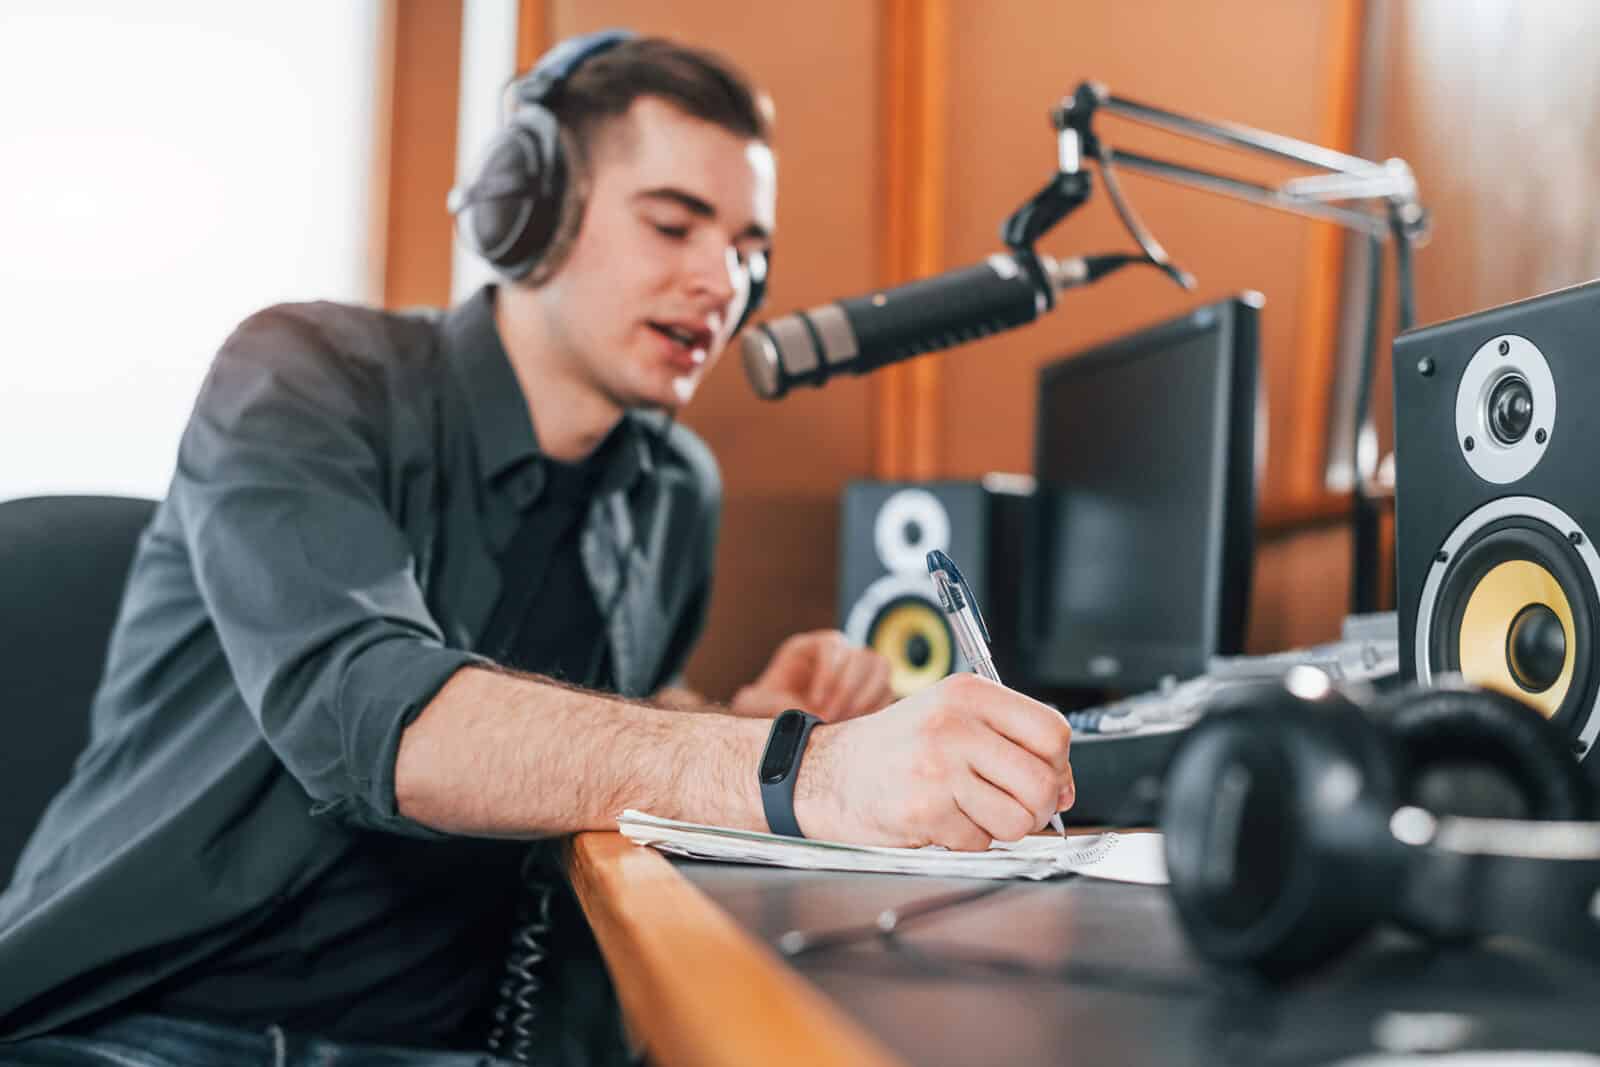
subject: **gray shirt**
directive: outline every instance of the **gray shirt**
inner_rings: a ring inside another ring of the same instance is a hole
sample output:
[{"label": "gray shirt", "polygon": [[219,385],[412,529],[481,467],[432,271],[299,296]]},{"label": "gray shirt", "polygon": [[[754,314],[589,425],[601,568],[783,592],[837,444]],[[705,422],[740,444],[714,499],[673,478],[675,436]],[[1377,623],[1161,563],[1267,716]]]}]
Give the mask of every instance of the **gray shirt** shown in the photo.
[{"label": "gray shirt", "polygon": [[[282,305],[248,319],[220,349],[185,430],[172,485],[139,546],[92,714],[90,743],[22,855],[13,884],[0,898],[0,1033],[9,1040],[45,1031],[132,998],[234,949],[377,834],[445,840],[396,811],[393,771],[401,733],[455,670],[482,659],[472,650],[501,594],[498,558],[541,495],[543,463],[527,407],[493,324],[493,288],[448,313],[396,314],[334,304]],[[686,428],[630,413],[580,532],[580,556],[596,603],[609,606],[609,661],[618,692],[645,696],[677,675],[704,621],[720,502],[720,481],[710,452]]]}]

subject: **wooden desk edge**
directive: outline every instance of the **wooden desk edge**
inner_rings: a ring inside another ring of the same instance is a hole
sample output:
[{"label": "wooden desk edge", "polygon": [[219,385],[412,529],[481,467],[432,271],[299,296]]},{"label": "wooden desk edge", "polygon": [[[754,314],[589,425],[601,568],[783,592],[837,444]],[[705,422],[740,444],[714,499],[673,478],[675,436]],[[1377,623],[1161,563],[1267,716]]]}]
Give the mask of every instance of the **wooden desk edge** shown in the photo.
[{"label": "wooden desk edge", "polygon": [[572,883],[604,955],[630,1026],[662,1067],[681,1065],[744,1067],[756,1063],[802,1067],[857,1065],[861,1067],[906,1067],[902,1062],[783,962],[772,949],[752,937],[653,849],[637,846],[616,832],[589,832],[575,837],[568,862]]}]

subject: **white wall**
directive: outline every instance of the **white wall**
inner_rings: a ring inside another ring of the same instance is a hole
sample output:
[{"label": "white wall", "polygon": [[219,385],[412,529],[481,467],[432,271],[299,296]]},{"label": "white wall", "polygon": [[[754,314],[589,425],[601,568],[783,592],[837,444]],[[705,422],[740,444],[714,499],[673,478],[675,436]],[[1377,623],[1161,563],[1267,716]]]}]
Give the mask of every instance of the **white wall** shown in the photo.
[{"label": "white wall", "polygon": [[0,7],[0,499],[46,492],[107,492],[161,496],[170,477],[176,444],[199,383],[217,347],[238,321],[263,305],[290,299],[370,300],[368,184],[372,163],[381,0],[276,0],[271,5],[180,0],[6,0]]},{"label": "white wall", "polygon": [[[466,0],[463,9],[462,51],[458,119],[457,184],[465,184],[481,165],[485,147],[503,127],[502,102],[504,91],[516,73],[517,0]],[[459,302],[496,276],[487,264],[456,241],[452,264],[452,302]]]}]

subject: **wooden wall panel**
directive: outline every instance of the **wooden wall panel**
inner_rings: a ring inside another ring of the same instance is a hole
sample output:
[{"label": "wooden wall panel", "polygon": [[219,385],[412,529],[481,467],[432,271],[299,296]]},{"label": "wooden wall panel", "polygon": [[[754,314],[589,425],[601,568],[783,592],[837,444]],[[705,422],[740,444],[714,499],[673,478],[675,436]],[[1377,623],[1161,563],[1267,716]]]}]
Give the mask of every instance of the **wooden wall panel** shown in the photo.
[{"label": "wooden wall panel", "polygon": [[[775,100],[779,182],[778,220],[768,314],[777,314],[875,286],[879,276],[879,128],[877,120],[880,16],[876,5],[855,0],[815,0],[803,5],[733,4],[716,0],[551,0],[545,11],[549,39],[620,25],[715,49],[741,65]],[[869,381],[837,381],[822,390],[805,390],[775,404],[758,400],[746,385],[736,350],[730,350],[682,418],[711,444],[722,465],[726,492],[714,598],[708,630],[687,672],[690,682],[718,699],[754,677],[783,636],[835,624],[839,493],[845,480],[869,475],[871,461]]]},{"label": "wooden wall panel", "polygon": [[[1134,5],[1059,4],[1045,0],[1017,0],[1003,5],[965,3],[952,6],[946,266],[965,264],[997,249],[1000,220],[1052,174],[1056,148],[1046,109],[1084,79],[1100,80],[1120,95],[1201,117],[1232,120],[1315,142],[1328,128],[1330,66],[1347,61],[1341,29],[1350,12],[1346,3],[1154,0]],[[1140,214],[1177,262],[1199,276],[1199,290],[1186,294],[1153,270],[1132,269],[1091,289],[1068,293],[1052,316],[1036,325],[943,355],[945,474],[967,478],[989,470],[1030,469],[1036,369],[1069,352],[1247,288],[1265,293],[1263,350],[1270,416],[1264,496],[1281,496],[1289,487],[1287,444],[1294,426],[1290,400],[1305,369],[1296,357],[1304,286],[1318,279],[1310,260],[1322,247],[1307,220],[1127,173],[1123,185]],[[1278,181],[1294,170],[1108,118],[1096,127],[1110,143],[1259,180]],[[1041,244],[1043,250],[1064,255],[1133,248],[1099,187],[1088,205]]]},{"label": "wooden wall panel", "polygon": [[386,28],[393,48],[385,77],[389,84],[388,127],[378,139],[386,151],[386,173],[381,176],[386,217],[382,304],[391,308],[447,305],[451,296],[452,222],[444,203],[454,179],[462,30],[462,0],[394,0]]},{"label": "wooden wall panel", "polygon": [[[943,260],[948,65],[950,57],[947,0],[882,0],[883,47],[879,119],[882,124],[881,221],[879,228],[883,268],[879,285],[899,285],[938,272]],[[941,476],[941,363],[934,359],[916,359],[880,370],[873,375],[873,476],[888,480],[927,480]]]},{"label": "wooden wall panel", "polygon": [[[1462,5],[1445,0],[1390,0],[1377,5],[1385,45],[1377,68],[1382,87],[1376,153],[1403,157],[1411,164],[1434,223],[1432,239],[1416,256],[1417,319],[1420,324],[1439,321],[1600,277],[1600,73],[1593,45],[1600,30],[1600,4]],[[1385,451],[1392,446],[1392,374],[1387,343],[1377,375],[1376,414]]]},{"label": "wooden wall panel", "polygon": [[1249,610],[1246,650],[1252,653],[1264,653],[1337,639],[1346,610],[1351,556],[1349,528],[1337,521],[1258,536]]},{"label": "wooden wall panel", "polygon": [[[1287,440],[1280,438],[1281,478],[1274,487],[1276,500],[1311,501],[1325,495],[1329,458],[1329,427],[1340,352],[1339,329],[1343,313],[1345,249],[1356,242],[1356,234],[1330,223],[1305,221],[1309,243],[1301,264],[1299,296],[1302,302],[1291,353],[1297,365],[1290,391],[1278,399],[1293,414],[1292,434]],[[1321,104],[1320,126],[1313,142],[1356,155],[1356,129],[1360,105],[1364,29],[1369,13],[1367,0],[1339,0],[1330,15],[1329,33],[1322,46],[1323,70],[1316,86]]]}]

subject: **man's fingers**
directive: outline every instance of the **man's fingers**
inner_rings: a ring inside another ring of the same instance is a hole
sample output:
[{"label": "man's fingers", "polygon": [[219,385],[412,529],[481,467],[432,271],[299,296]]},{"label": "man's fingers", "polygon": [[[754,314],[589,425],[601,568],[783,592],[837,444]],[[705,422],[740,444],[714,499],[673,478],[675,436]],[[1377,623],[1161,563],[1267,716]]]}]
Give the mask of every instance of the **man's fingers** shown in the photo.
[{"label": "man's fingers", "polygon": [[887,658],[869,650],[863,650],[869,658],[871,669],[867,682],[863,686],[858,698],[855,714],[866,714],[880,709],[893,701],[894,695],[890,687],[891,667]]},{"label": "man's fingers", "polygon": [[972,772],[960,777],[955,783],[954,796],[958,808],[991,839],[1003,841],[1019,840],[1038,827],[1038,822],[1030,811],[1009,794]]},{"label": "man's fingers", "polygon": [[732,702],[734,711],[740,715],[769,718],[775,717],[784,710],[796,706],[798,702],[789,694],[782,690],[769,689],[756,686],[747,686],[737,692]]},{"label": "man's fingers", "polygon": [[1042,825],[1055,812],[1064,783],[1061,772],[1030,752],[979,724],[964,746],[966,758],[973,772],[1009,796],[1031,816],[1030,830]]},{"label": "man's fingers", "polygon": [[855,696],[855,689],[865,668],[856,654],[858,650],[844,648],[833,659],[830,666],[825,705],[837,718],[847,718]]},{"label": "man's fingers", "polygon": [[851,647],[840,670],[843,677],[837,699],[841,713],[847,717],[855,717],[869,710],[867,705],[873,696],[874,677],[882,657],[868,649]]},{"label": "man's fingers", "polygon": [[993,835],[963,810],[958,800],[953,806],[949,816],[929,835],[933,843],[949,849],[961,851],[986,851],[993,840]]},{"label": "man's fingers", "polygon": [[839,698],[843,679],[840,667],[850,648],[844,635],[835,631],[807,635],[813,642],[816,657],[810,689],[812,701],[820,708],[832,708]]},{"label": "man's fingers", "polygon": [[1031,752],[1060,772],[1069,767],[1071,730],[1064,716],[1053,708],[1001,686],[994,686],[989,692],[976,696],[976,709],[981,719],[1002,735]]},{"label": "man's fingers", "polygon": [[771,688],[786,689],[797,692],[805,689],[811,685],[819,670],[817,641],[809,634],[792,635],[783,641],[774,655],[764,680]]}]

